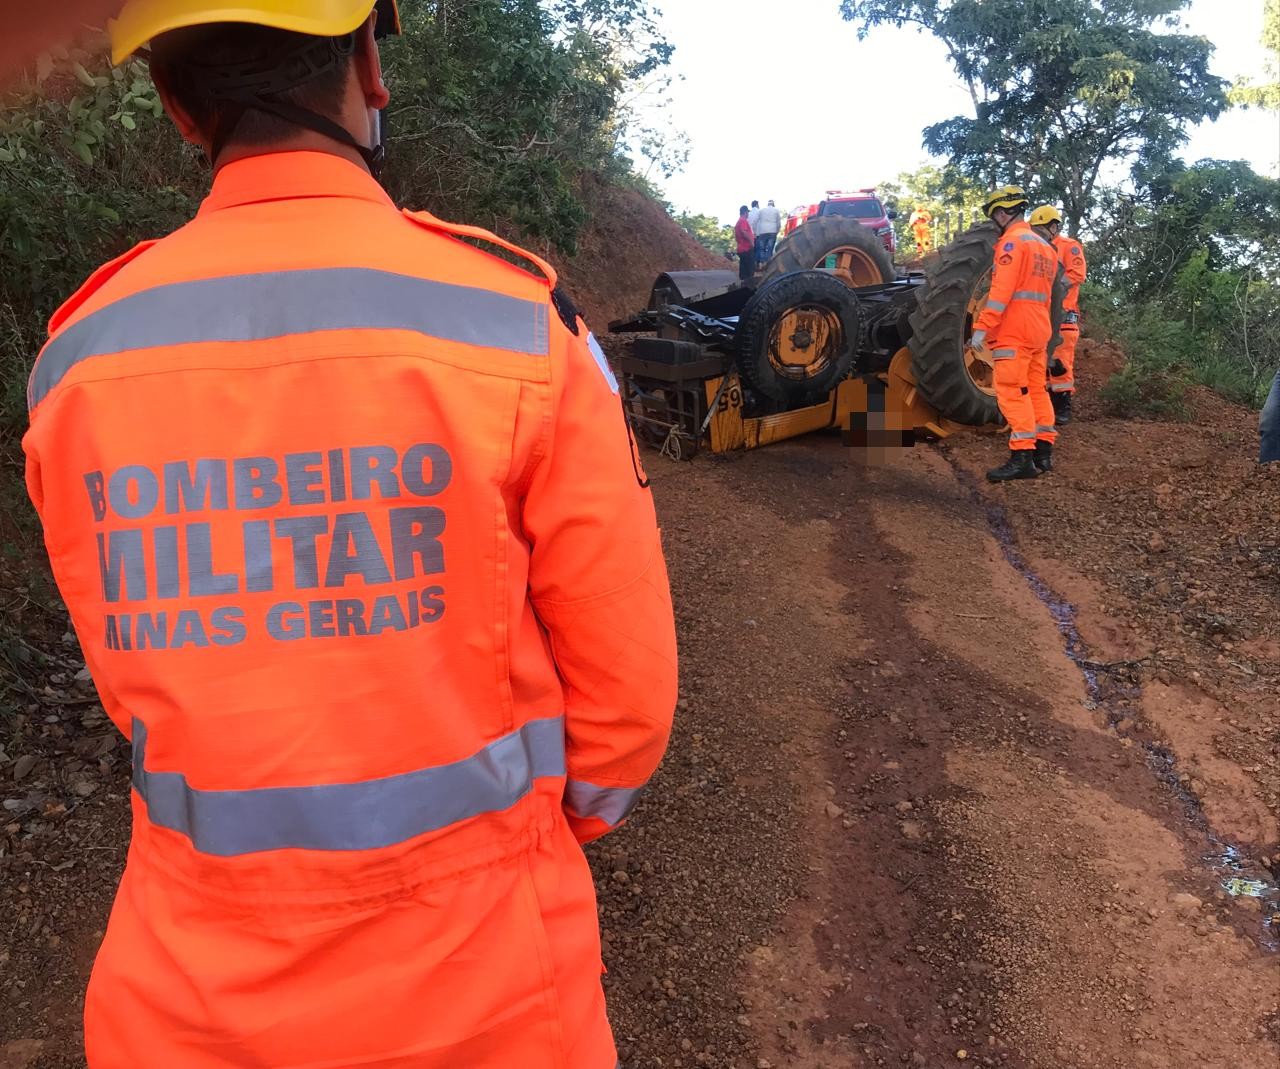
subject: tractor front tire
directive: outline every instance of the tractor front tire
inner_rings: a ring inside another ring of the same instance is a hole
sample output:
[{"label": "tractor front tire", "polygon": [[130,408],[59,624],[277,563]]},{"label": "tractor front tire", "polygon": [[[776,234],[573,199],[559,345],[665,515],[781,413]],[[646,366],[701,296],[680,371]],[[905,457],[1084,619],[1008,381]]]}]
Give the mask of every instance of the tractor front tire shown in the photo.
[{"label": "tractor front tire", "polygon": [[[924,398],[946,419],[972,426],[1003,423],[992,384],[978,383],[967,361],[967,352],[976,319],[989,293],[995,246],[999,235],[993,223],[983,223],[967,231],[940,250],[930,265],[914,311],[910,317],[912,370]],[[1053,289],[1051,312],[1053,333],[1047,348],[1050,363],[1060,342],[1066,284],[1065,274],[1059,270]]]},{"label": "tractor front tire", "polygon": [[994,249],[998,234],[994,224],[984,223],[972,228],[938,251],[928,268],[924,285],[920,289],[916,309],[910,317],[912,332],[909,342],[913,374],[925,399],[946,419],[973,426],[999,423],[1001,418],[993,386],[977,383],[966,362],[966,351],[972,334],[976,308],[989,289]]}]

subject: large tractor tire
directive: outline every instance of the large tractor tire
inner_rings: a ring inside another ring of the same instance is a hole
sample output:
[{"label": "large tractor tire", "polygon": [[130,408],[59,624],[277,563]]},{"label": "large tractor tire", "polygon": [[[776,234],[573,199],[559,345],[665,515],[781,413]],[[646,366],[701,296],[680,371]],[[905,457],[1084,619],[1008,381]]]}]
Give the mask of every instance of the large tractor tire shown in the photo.
[{"label": "large tractor tire", "polygon": [[[998,235],[995,225],[985,222],[969,230],[939,250],[930,265],[914,311],[910,317],[912,370],[924,398],[945,418],[967,425],[999,424],[1003,422],[995,396],[994,369],[989,356],[968,348],[975,322],[984,307],[990,290],[994,251]],[[1065,280],[1061,271],[1055,283],[1051,315],[1055,332],[1049,346],[1049,360],[1061,341]]]},{"label": "large tractor tire", "polygon": [[896,274],[892,259],[879,237],[871,230],[853,219],[836,216],[824,216],[804,223],[782,241],[763,273],[761,281],[766,283],[788,273],[824,268],[831,259],[835,273],[848,287],[871,286],[895,281]]},{"label": "large tractor tire", "polygon": [[852,366],[862,326],[860,302],[840,279],[826,272],[809,270],[789,273],[759,287],[741,313],[736,333],[736,363],[743,380],[760,394],[788,405],[828,393],[846,376]]}]

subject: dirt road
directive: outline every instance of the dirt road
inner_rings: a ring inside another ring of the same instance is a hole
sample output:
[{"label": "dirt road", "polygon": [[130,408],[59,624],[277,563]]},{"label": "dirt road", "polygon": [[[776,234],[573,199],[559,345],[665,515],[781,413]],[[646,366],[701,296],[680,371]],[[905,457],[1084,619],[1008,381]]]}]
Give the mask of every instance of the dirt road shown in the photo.
[{"label": "dirt road", "polygon": [[[835,439],[812,437],[754,453],[682,464],[648,458],[666,538],[682,639],[682,701],[671,753],[633,823],[594,848],[615,1028],[628,1069],[832,1069],[966,1064],[1044,1069],[1262,1069],[1280,1058],[1280,928],[1268,925],[1280,856],[1280,624],[1280,480],[1251,467],[1248,416],[1206,400],[1198,425],[1124,424],[1101,418],[1086,395],[1054,478],[992,492],[978,478],[1000,443],[973,435],[869,469]],[[78,996],[105,912],[124,834],[124,755],[110,745],[92,707],[66,706],[72,663],[51,696],[37,694],[0,774],[11,812],[0,870],[0,1068],[51,1069],[76,1066]],[[41,756],[14,785],[18,749]]]}]

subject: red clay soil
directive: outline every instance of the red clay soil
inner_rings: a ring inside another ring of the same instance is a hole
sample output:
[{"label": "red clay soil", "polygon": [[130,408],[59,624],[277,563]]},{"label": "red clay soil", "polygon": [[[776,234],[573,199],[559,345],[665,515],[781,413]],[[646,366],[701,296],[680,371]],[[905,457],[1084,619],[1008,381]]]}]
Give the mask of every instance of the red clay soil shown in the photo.
[{"label": "red clay soil", "polygon": [[604,185],[590,179],[583,195],[593,221],[581,240],[577,255],[571,259],[551,255],[551,261],[561,274],[565,286],[595,332],[604,334],[610,322],[629,315],[645,305],[654,281],[661,273],[672,270],[715,269],[736,270],[736,263],[709,251],[688,234],[656,202],[634,189]]},{"label": "red clay soil", "polygon": [[[1257,470],[1255,416],[1203,396],[1190,423],[1125,422],[1103,414],[1096,388],[1116,354],[1089,344],[1081,351],[1079,419],[1064,435],[1053,477],[992,491],[980,474],[1004,449],[998,437],[971,433],[872,466],[821,434],[748,453],[676,463],[647,453],[675,594],[682,655],[681,703],[670,753],[630,824],[589,849],[600,900],[610,1007],[625,1069],[857,1069],[970,1065],[1008,1069],[1248,1069],[1279,1064],[1278,929],[1266,923],[1280,864],[1280,626],[1280,474]],[[82,1065],[78,1019],[84,986],[127,840],[128,753],[105,724],[55,600],[0,555],[0,611],[25,637],[0,654],[18,669],[24,694],[0,722],[0,1069],[74,1069]],[[628,193],[618,193],[607,225],[567,273],[584,284],[577,297],[599,323],[644,303],[653,277],[680,253],[653,240],[663,223]],[[624,260],[629,281],[590,286]]]}]

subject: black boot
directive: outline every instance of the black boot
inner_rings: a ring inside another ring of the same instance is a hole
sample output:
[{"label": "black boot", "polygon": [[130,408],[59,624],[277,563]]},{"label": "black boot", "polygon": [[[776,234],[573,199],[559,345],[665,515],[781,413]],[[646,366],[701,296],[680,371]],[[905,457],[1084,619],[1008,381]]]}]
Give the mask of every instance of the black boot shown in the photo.
[{"label": "black boot", "polygon": [[1023,479],[1034,479],[1040,474],[1034,460],[1035,453],[1031,450],[1011,450],[1008,461],[1003,465],[987,472],[987,479],[992,482],[1000,482]]},{"label": "black boot", "polygon": [[1053,463],[1053,444],[1045,441],[1037,441],[1034,453],[1034,464],[1040,474],[1047,474],[1052,471]]},{"label": "black boot", "polygon": [[1072,417],[1072,392],[1051,392],[1051,400],[1055,414],[1055,424],[1060,426],[1068,424]]}]

